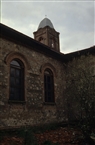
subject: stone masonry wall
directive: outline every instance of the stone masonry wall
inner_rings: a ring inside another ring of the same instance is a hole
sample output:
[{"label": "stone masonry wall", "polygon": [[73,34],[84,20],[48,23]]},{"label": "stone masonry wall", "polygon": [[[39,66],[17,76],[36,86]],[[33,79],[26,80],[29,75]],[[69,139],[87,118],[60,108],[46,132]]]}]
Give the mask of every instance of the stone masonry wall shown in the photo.
[{"label": "stone masonry wall", "polygon": [[[35,125],[53,122],[59,122],[63,120],[66,120],[64,112],[64,104],[63,100],[64,96],[63,89],[61,89],[65,87],[64,77],[64,69],[63,64],[59,61],[41,53],[35,51],[31,48],[17,44],[7,40],[1,38],[0,43],[1,41],[0,50],[0,127],[15,126],[31,125]],[[9,96],[9,86],[10,66],[10,61],[14,58],[21,58],[21,61],[23,61],[25,69],[24,84],[25,86],[25,103],[16,103],[8,102]],[[54,86],[55,104],[44,104],[44,68],[45,68],[47,67],[51,68],[54,72]]]}]

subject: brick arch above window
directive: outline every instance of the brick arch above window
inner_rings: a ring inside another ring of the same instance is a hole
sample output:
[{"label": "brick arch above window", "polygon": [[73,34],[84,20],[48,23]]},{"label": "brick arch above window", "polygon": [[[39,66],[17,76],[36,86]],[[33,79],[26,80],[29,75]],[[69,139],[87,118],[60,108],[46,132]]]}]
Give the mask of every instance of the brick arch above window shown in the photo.
[{"label": "brick arch above window", "polygon": [[41,37],[37,40],[41,42],[42,40],[43,42],[43,37]]},{"label": "brick arch above window", "polygon": [[6,64],[10,64],[10,62],[14,59],[18,59],[22,61],[25,67],[25,68],[30,69],[31,69],[31,67],[26,58],[24,55],[18,52],[10,52],[5,58],[5,60],[4,60]]},{"label": "brick arch above window", "polygon": [[40,69],[41,73],[44,74],[44,72],[46,69],[50,69],[52,72],[55,78],[56,76],[56,71],[55,67],[51,64],[50,63],[46,63],[42,65]]}]

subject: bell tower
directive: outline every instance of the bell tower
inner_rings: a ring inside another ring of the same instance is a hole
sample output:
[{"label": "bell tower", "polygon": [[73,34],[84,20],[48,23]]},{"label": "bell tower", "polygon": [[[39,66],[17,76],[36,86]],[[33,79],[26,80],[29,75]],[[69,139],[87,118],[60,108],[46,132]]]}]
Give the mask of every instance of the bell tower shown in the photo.
[{"label": "bell tower", "polygon": [[48,46],[52,49],[56,51],[60,52],[59,39],[59,32],[57,32],[54,28],[52,23],[48,18],[44,18],[40,23],[37,31],[33,33],[34,35],[34,39]]}]

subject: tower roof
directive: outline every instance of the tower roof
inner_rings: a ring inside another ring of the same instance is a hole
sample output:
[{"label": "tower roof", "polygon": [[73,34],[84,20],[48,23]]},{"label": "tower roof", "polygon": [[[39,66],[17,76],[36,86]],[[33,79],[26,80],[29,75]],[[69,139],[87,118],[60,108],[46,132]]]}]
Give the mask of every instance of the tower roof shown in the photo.
[{"label": "tower roof", "polygon": [[38,27],[38,29],[43,28],[46,26],[50,26],[49,27],[54,29],[52,22],[47,18],[44,18],[40,23]]}]

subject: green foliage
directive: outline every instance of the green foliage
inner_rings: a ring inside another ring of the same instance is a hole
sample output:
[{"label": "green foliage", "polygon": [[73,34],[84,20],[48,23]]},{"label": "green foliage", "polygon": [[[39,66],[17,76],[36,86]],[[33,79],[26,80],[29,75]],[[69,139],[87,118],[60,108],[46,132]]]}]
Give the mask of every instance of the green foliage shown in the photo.
[{"label": "green foliage", "polygon": [[72,62],[68,63],[68,65],[66,69],[66,88],[65,92],[66,100],[66,108],[68,113],[67,117],[69,122],[74,119],[79,120],[80,120],[80,124],[79,124],[81,128],[84,133],[90,134],[93,127],[95,127],[95,76],[93,66],[93,56],[90,56],[89,54],[85,57],[86,56],[82,56],[78,58],[73,59]]},{"label": "green foliage", "polygon": [[42,133],[46,131],[58,129],[57,128],[61,125],[57,123],[52,122],[54,123],[39,125],[41,126],[28,127],[31,128],[32,132],[37,133]]},{"label": "green foliage", "polygon": [[1,141],[4,137],[5,136],[9,136],[7,137],[13,136],[20,137],[24,138],[24,145],[37,145],[36,139],[34,135],[33,131],[31,127],[30,128],[24,127],[17,129],[12,129],[4,130],[0,131],[0,139]]},{"label": "green foliage", "polygon": [[36,145],[37,145],[36,138],[35,138],[33,133],[31,129],[27,129],[26,131],[25,129],[25,135],[24,140],[25,138],[24,143],[24,145],[33,145],[31,144]]},{"label": "green foliage", "polygon": [[[24,145],[38,145],[36,139],[34,135],[36,133],[42,133],[46,131],[57,129],[60,125],[56,123],[51,123],[51,124],[36,126],[32,127],[34,126],[23,127],[16,129],[11,129],[1,130],[0,133],[0,140],[2,140],[4,136],[10,136],[8,137],[13,136],[20,137],[24,138]],[[51,145],[56,145],[52,143]]]}]

